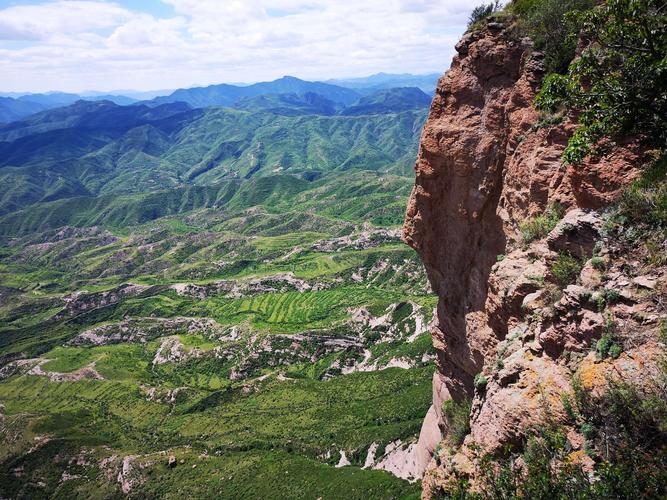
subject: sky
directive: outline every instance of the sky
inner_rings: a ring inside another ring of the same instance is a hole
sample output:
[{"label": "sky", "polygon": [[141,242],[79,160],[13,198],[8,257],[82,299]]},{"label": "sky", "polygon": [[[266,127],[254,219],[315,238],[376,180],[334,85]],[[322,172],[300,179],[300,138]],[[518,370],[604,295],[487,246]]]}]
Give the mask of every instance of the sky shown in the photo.
[{"label": "sky", "polygon": [[222,83],[267,81],[287,75],[313,80],[365,76],[378,72],[423,74],[444,71],[449,67],[456,42],[464,30],[469,13],[476,2],[467,0],[52,0],[0,0],[0,92],[83,91],[87,90],[108,91],[123,89],[146,90],[170,89]]}]

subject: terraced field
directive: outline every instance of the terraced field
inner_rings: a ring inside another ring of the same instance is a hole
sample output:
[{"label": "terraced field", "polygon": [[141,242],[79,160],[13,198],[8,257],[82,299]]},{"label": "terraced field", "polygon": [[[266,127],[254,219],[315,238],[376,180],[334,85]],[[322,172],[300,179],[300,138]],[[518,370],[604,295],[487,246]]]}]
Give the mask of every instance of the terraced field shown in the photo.
[{"label": "terraced field", "polygon": [[[67,227],[5,238],[1,247],[0,364],[0,494],[5,497],[178,496],[182,494],[303,498],[375,498],[418,497],[419,486],[380,469],[362,468],[373,443],[380,449],[372,463],[381,464],[385,447],[400,440],[399,450],[415,440],[431,399],[432,347],[425,326],[434,304],[419,259],[398,240],[398,232],[380,218],[373,224],[358,214],[371,212],[388,202],[380,187],[390,190],[399,184],[399,177],[350,173],[351,184],[363,178],[373,181],[370,195],[363,204],[346,202],[336,187],[319,182],[293,200],[234,209],[199,209],[134,225]],[[389,196],[404,204],[407,187]],[[167,466],[169,456],[176,457],[176,467]]]},{"label": "terraced field", "polygon": [[418,257],[398,237],[411,184],[410,170],[425,109],[359,116],[279,115],[264,110],[188,109],[178,102],[154,109],[85,103],[52,111],[0,129],[0,175],[5,189],[0,192],[0,498],[140,498],[196,496],[234,498],[417,498],[421,488],[409,470],[390,475],[416,438],[430,403],[433,350],[426,327],[435,303]]}]

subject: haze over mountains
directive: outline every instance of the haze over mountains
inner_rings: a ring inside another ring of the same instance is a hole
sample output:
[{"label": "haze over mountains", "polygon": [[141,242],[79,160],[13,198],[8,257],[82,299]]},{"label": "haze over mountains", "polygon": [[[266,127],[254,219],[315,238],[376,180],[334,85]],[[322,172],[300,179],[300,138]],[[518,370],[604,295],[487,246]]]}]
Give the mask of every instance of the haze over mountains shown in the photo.
[{"label": "haze over mountains", "polygon": [[[246,85],[221,84],[170,91],[139,92],[135,91],[119,91],[107,93],[90,91],[80,94],[57,92],[37,94],[0,93],[0,123],[9,123],[38,112],[72,104],[79,100],[96,101],[107,100],[119,105],[128,105],[147,100],[149,105],[155,105],[178,101],[185,102],[194,107],[225,106],[233,106],[245,99],[251,99],[260,96],[279,94],[295,94],[300,97],[306,94],[316,94],[335,103],[330,115],[346,106],[354,104],[361,98],[380,90],[404,87],[416,87],[430,96],[434,90],[438,75],[428,75],[392,74],[379,73],[368,77],[322,82],[310,82],[287,76],[273,81]],[[317,113],[329,109],[327,104],[323,103],[311,111]]]}]

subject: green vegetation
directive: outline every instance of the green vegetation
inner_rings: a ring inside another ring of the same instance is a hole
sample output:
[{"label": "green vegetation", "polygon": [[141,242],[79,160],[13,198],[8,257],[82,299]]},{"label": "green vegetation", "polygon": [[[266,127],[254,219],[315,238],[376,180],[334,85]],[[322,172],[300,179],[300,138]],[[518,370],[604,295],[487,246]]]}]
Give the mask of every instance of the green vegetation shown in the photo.
[{"label": "green vegetation", "polygon": [[550,205],[544,213],[533,218],[527,219],[520,224],[520,229],[524,245],[541,238],[545,237],[557,224],[563,216],[563,210],[561,206],[557,204]]},{"label": "green vegetation", "polygon": [[[131,497],[417,498],[420,488],[382,470],[362,469],[370,445],[414,442],[431,402],[432,343],[424,327],[435,304],[420,260],[397,236],[412,184],[410,173],[428,98],[418,91],[383,91],[343,116],[323,98],[308,96],[244,100],[237,109],[192,110],[182,104],[120,107],[107,103],[76,103],[0,129],[0,498],[116,498],[128,492]],[[335,469],[342,451],[353,465]],[[167,467],[168,455],[179,457],[176,467]],[[411,104],[402,107],[401,96],[413,96]]]},{"label": "green vegetation", "polygon": [[508,5],[508,10],[519,17],[520,29],[531,37],[535,45],[535,49],[543,52],[545,68],[548,73],[565,73],[574,57],[579,35],[583,22],[577,17],[577,13],[589,10],[597,4],[594,0],[515,0]]},{"label": "green vegetation", "polygon": [[639,255],[648,266],[659,266],[667,263],[667,259],[664,249],[664,242],[667,236],[667,156],[663,155],[654,160],[644,172],[641,178],[626,188],[620,200],[611,211],[608,217],[606,228],[610,236],[620,241],[626,242],[629,246],[640,249]]},{"label": "green vegetation", "polygon": [[475,7],[472,11],[469,17],[468,22],[468,29],[474,28],[479,25],[479,23],[490,16],[494,13],[500,11],[501,5],[500,0],[495,0],[487,4],[482,4]]},{"label": "green vegetation", "polygon": [[484,392],[488,383],[488,381],[485,376],[481,373],[479,373],[475,376],[474,381],[474,385],[475,389],[479,392]]},{"label": "green vegetation", "polygon": [[597,256],[595,256],[590,259],[591,264],[593,268],[601,272],[602,272],[606,269],[606,265],[605,260]]},{"label": "green vegetation", "polygon": [[461,401],[457,401],[450,399],[444,402],[442,410],[448,426],[448,437],[450,437],[454,445],[458,446],[462,444],[465,438],[470,432],[470,415],[472,402],[469,398]]},{"label": "green vegetation", "polygon": [[[194,495],[202,488],[237,488],[237,492],[261,490],[269,485],[243,484],[247,474],[235,467],[234,459],[247,464],[248,473],[261,477],[274,471],[271,462],[295,475],[294,482],[281,486],[279,498],[303,497],[314,491],[325,491],[336,487],[355,495],[355,490],[370,488],[382,497],[392,497],[392,491],[407,493],[416,489],[384,472],[361,470],[357,467],[339,471],[317,460],[318,455],[328,450],[335,452],[340,448],[361,456],[372,441],[386,442],[417,432],[429,403],[429,369],[411,372],[395,369],[375,374],[361,374],[325,383],[307,380],[285,381],[269,380],[247,395],[238,388],[226,391],[224,397],[204,405],[216,392],[188,391],[172,405],[146,400],[138,384],[126,381],[100,381],[62,382],[56,387],[39,377],[20,377],[0,385],[0,391],[8,416],[31,412],[34,432],[53,436],[57,449],[46,447],[38,451],[55,472],[49,480],[41,470],[47,464],[35,462],[32,455],[7,456],[0,465],[0,474],[3,494],[27,493],[31,484],[6,480],[17,466],[26,467],[26,474],[47,479],[46,491],[57,492],[61,488],[60,479],[63,469],[73,472],[66,463],[53,462],[52,453],[78,454],[78,446],[113,446],[116,453],[137,454],[192,445],[192,451],[183,450],[188,462],[178,473],[165,473],[165,455],[153,457],[160,474],[153,478],[151,470],[141,472],[148,481],[135,494],[163,491],[167,484]],[[100,466],[95,461],[81,468],[93,480],[78,484],[82,493],[91,494],[104,486],[104,480],[97,484],[94,479]],[[307,478],[306,472],[315,474],[302,486],[297,477]],[[210,459],[196,458],[203,452],[208,452]],[[193,461],[205,470],[191,470]],[[58,450],[57,443],[67,443],[65,450]],[[223,472],[228,484],[220,485]],[[223,468],[207,477],[218,466]]]},{"label": "green vegetation", "polygon": [[663,155],[650,166],[643,174],[640,180],[633,183],[624,192],[619,204],[618,214],[628,225],[639,224],[663,231],[667,231],[667,155]]},{"label": "green vegetation", "polygon": [[583,262],[576,257],[568,253],[561,252],[556,258],[552,265],[550,270],[556,283],[563,288],[576,282],[583,266]]},{"label": "green vegetation", "polygon": [[531,432],[520,452],[509,452],[501,458],[484,455],[478,456],[483,474],[478,484],[482,492],[472,493],[466,480],[462,477],[447,491],[440,492],[440,496],[447,498],[475,499],[490,498],[570,498],[593,499],[622,498],[663,498],[667,492],[667,398],[664,391],[664,381],[660,378],[642,388],[628,383],[610,382],[605,392],[597,398],[576,382],[573,397],[564,396],[563,400],[567,415],[580,429],[586,440],[586,452],[598,463],[594,474],[588,473],[576,459],[563,428],[551,422]]},{"label": "green vegetation", "polygon": [[600,339],[593,343],[592,347],[595,349],[596,354],[599,359],[603,359],[610,357],[615,359],[619,357],[622,351],[622,346],[615,342],[613,336],[609,333],[605,333]]},{"label": "green vegetation", "polygon": [[552,74],[546,77],[536,101],[539,108],[552,112],[563,110],[567,113],[575,112],[579,126],[570,140],[563,156],[566,162],[577,163],[589,154],[603,152],[604,139],[617,139],[629,135],[635,136],[651,147],[664,148],[667,144],[667,129],[664,118],[667,114],[667,81],[664,76],[667,47],[667,14],[662,0],[610,0],[593,9],[573,13],[572,17],[581,28],[581,37],[591,42],[578,59],[570,64],[566,75]]},{"label": "green vegetation", "polygon": [[[13,299],[0,305],[0,355],[42,356],[42,375],[25,373],[34,365],[19,367],[0,383],[3,416],[9,424],[0,436],[4,451],[0,458],[0,483],[3,496],[32,495],[36,481],[46,484],[39,490],[55,496],[113,494],[119,486],[104,479],[103,460],[113,456],[138,455],[149,462],[132,494],[154,496],[167,490],[201,494],[232,491],[265,494],[269,485],[246,485],[247,477],[263,477],[277,470],[293,475],[294,482],[274,487],[276,497],[336,496],[334,491],[353,497],[397,498],[412,495],[420,489],[382,471],[360,470],[370,444],[415,439],[431,400],[431,366],[421,359],[433,350],[428,332],[406,342],[416,329],[415,313],[423,316],[434,307],[434,297],[421,295],[426,279],[415,255],[381,230],[355,228],[334,220],[331,227],[350,238],[334,244],[338,236],[323,224],[299,237],[293,232],[271,235],[251,224],[234,228],[259,235],[248,240],[228,230],[201,238],[222,222],[206,214],[192,214],[182,219],[167,218],[126,229],[127,235],[112,242],[104,230],[72,230],[26,236],[16,247],[5,247],[6,262],[0,272]],[[350,330],[350,309],[367,308],[379,317],[392,306],[391,322],[379,334],[362,325],[360,345]],[[414,366],[343,375],[338,363],[345,367],[361,361],[365,348],[370,352],[369,362],[382,366],[398,358]],[[178,293],[167,285],[197,271],[204,297]],[[74,458],[86,448],[96,455],[82,467],[53,459],[54,454]],[[151,285],[137,293],[120,296],[126,276]],[[207,262],[228,259],[225,282],[215,278],[219,270],[206,274]],[[84,333],[93,331],[109,345],[70,345]],[[84,309],[69,312],[62,297],[76,290],[86,290],[77,299]],[[167,470],[163,451],[184,456],[188,466]],[[323,289],[298,290],[278,274],[294,271],[293,278]],[[48,436],[52,441],[31,454],[26,454],[35,436]],[[19,466],[35,481],[4,481]],[[339,450],[344,450],[354,466],[334,470]],[[180,345],[177,357],[156,364],[157,354],[173,352],[172,345]],[[327,341],[348,342],[355,339],[349,347],[325,348]],[[371,235],[368,249],[356,242],[364,231]],[[33,238],[51,242],[32,254]],[[201,319],[214,320],[214,328],[194,326]],[[151,262],[171,262],[167,274]],[[62,483],[63,472],[81,477]],[[99,379],[78,375],[91,368]],[[122,297],[116,302],[101,301],[110,294]],[[116,257],[135,255],[135,265]],[[47,374],[73,378],[50,381]],[[380,342],[394,327],[393,340]],[[63,251],[75,256],[73,260],[62,259]],[[40,269],[46,262],[52,267],[47,274]],[[150,251],[137,258],[140,246]],[[303,252],[292,252],[298,244],[305,247]],[[232,288],[242,297],[227,296]],[[305,248],[324,244],[326,249]]]},{"label": "green vegetation", "polygon": [[[403,111],[357,116],[282,116],[260,110],[245,111],[217,108],[185,111],[181,103],[161,105],[159,114],[144,106],[119,107],[108,103],[79,103],[72,106],[35,115],[25,122],[0,129],[0,215],[9,216],[9,220],[0,220],[1,234],[11,234],[17,227],[26,232],[69,224],[80,226],[86,224],[125,226],[205,207],[221,207],[228,204],[235,209],[274,202],[333,172],[360,170],[406,175],[410,173],[422,125],[426,115],[425,106]],[[36,205],[44,207],[41,211],[16,214],[18,210]],[[76,124],[85,119],[95,121],[99,128],[82,127]],[[70,162],[67,169],[60,168],[63,161]],[[58,178],[59,186],[54,186],[53,178]],[[46,220],[43,225],[36,227],[40,220]],[[262,181],[263,176],[276,178]],[[243,180],[256,180],[246,185]]]}]

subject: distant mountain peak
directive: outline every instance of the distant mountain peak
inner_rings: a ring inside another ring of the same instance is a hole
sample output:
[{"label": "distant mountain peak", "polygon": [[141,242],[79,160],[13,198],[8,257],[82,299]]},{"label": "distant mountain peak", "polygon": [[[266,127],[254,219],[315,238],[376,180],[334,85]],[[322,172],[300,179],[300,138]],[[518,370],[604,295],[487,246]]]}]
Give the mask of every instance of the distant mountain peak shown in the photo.
[{"label": "distant mountain peak", "polygon": [[245,86],[241,86],[226,84],[213,85],[206,87],[197,87],[186,89],[180,89],[167,96],[156,98],[150,101],[150,105],[154,105],[171,102],[182,101],[199,108],[217,106],[232,106],[247,98],[252,98],[263,95],[288,94],[290,93],[300,95],[310,92],[320,95],[324,98],[342,105],[349,105],[357,101],[362,96],[355,90],[327,83],[306,81],[290,75],[286,75],[278,79],[267,82],[261,82]]}]

